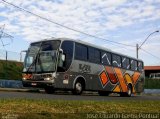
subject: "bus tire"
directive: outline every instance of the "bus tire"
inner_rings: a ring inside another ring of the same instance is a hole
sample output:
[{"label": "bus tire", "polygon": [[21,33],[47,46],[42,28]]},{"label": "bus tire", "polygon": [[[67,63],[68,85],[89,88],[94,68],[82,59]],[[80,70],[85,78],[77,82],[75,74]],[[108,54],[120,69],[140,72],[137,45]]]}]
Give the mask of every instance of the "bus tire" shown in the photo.
[{"label": "bus tire", "polygon": [[128,88],[127,92],[124,92],[120,93],[121,98],[122,97],[131,97],[132,93],[132,85],[130,84],[128,84],[127,88]]},{"label": "bus tire", "polygon": [[74,90],[73,88],[72,92],[75,96],[76,95],[81,95],[83,91],[84,87],[83,83],[81,83],[83,82],[79,80],[77,81],[76,82],[74,86]]},{"label": "bus tire", "polygon": [[127,86],[128,90],[126,94],[127,97],[131,97],[132,93],[132,85],[130,84]]},{"label": "bus tire", "polygon": [[53,94],[55,91],[54,87],[48,87],[50,86],[46,87],[45,88],[45,92],[48,94]]},{"label": "bus tire", "polygon": [[110,93],[106,91],[98,91],[98,94],[101,96],[108,96]]}]

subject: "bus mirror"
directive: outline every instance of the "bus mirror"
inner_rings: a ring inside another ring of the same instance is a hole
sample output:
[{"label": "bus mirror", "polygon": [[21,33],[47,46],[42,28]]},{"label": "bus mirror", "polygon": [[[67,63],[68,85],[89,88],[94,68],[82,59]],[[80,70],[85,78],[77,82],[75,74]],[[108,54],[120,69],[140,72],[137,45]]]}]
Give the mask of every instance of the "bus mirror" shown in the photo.
[{"label": "bus mirror", "polygon": [[63,67],[63,66],[65,59],[65,55],[61,53],[60,54],[60,59],[58,65],[59,67]]},{"label": "bus mirror", "polygon": [[28,50],[23,50],[20,52],[22,52],[26,53],[27,51]]},{"label": "bus mirror", "polygon": [[63,54],[63,50],[61,49],[59,49],[59,52]]},{"label": "bus mirror", "polygon": [[64,63],[65,59],[65,55],[63,53],[61,56],[61,59]]}]

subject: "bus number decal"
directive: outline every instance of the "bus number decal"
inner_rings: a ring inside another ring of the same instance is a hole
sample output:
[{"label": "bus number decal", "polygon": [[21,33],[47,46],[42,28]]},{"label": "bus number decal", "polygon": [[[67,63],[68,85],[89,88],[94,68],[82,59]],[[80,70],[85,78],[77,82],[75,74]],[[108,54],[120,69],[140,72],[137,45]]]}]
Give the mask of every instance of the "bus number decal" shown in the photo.
[{"label": "bus number decal", "polygon": [[90,73],[91,72],[91,68],[90,65],[80,64],[79,65],[79,72],[84,73]]}]

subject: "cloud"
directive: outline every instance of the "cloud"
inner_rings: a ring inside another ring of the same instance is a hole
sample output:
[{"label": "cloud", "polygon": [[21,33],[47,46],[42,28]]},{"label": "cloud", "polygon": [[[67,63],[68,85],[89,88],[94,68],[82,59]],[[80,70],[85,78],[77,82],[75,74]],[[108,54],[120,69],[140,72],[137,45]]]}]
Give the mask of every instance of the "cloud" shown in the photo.
[{"label": "cloud", "polygon": [[[82,1],[77,0],[65,1],[61,3],[43,0],[38,1],[40,2],[35,2],[35,0],[27,1],[21,0],[14,2],[13,1],[13,0],[8,1],[15,4],[18,6],[24,7],[24,8],[48,19],[59,23],[78,30],[87,32],[87,33],[91,34],[95,34],[99,35],[97,33],[101,34],[106,31],[105,30],[104,28],[101,28],[101,23],[97,21],[102,17],[102,12],[97,10],[100,7],[108,7],[108,8],[112,7],[116,7],[124,2],[125,2],[125,0],[119,1],[121,2],[116,2],[113,0],[108,0],[107,2],[102,0],[100,1],[98,5],[97,2],[93,0],[86,1],[85,3]],[[20,11],[8,5],[5,9],[3,14],[1,14],[1,17],[6,18],[10,23],[14,23],[11,25],[14,25],[24,29],[27,28],[33,29],[38,30],[36,29],[41,29],[41,33],[47,30],[48,35],[50,35],[55,34],[53,35],[61,34],[65,34],[69,36],[77,37],[77,38],[82,34],[71,31],[67,29],[59,28],[59,26],[53,24],[42,20],[26,13]],[[19,34],[21,33],[27,39],[25,40],[29,40],[27,35],[36,36],[32,33],[37,33],[35,32],[31,32],[28,30],[19,30],[17,29],[16,31],[18,35]],[[55,30],[58,33],[54,33]],[[48,26],[52,26],[52,28],[50,27]],[[45,27],[47,26],[48,28]],[[40,27],[42,28],[37,28]],[[52,33],[50,32],[53,31]],[[23,33],[26,32],[28,33]],[[62,32],[64,33],[59,33]]]},{"label": "cloud", "polygon": [[[75,0],[56,2],[41,0],[38,3],[34,0],[26,1],[22,0],[16,1],[11,0],[8,2],[11,2],[26,9],[46,18],[72,28],[75,29],[86,32],[90,34],[98,34],[96,35],[107,33],[107,30],[114,30],[120,27],[124,27],[133,24],[135,19],[140,18],[142,18],[139,20],[143,21],[144,20],[146,16],[151,16],[154,11],[154,7],[153,5],[149,5],[143,8],[140,4],[137,9],[130,7],[132,8],[127,8],[127,6],[131,5],[127,3],[126,0],[116,1],[118,0],[109,0],[105,1],[101,0],[98,4],[95,0],[91,0],[85,1],[85,5],[83,1]],[[13,25],[19,26],[17,27],[23,27],[25,30],[25,27],[32,29],[41,29],[41,33],[42,32],[46,31],[48,35],[52,35],[54,32],[51,33],[51,31],[56,31],[53,29],[58,29],[55,34],[59,34],[59,32],[64,32],[60,34],[63,34],[68,33],[74,36],[74,37],[78,37],[82,34],[72,31],[68,30],[69,29],[63,30],[58,26],[35,17],[24,12],[22,12],[10,6],[7,6],[10,8],[5,8],[4,12],[0,14],[2,15],[1,16],[5,18],[11,23],[13,22],[12,26]],[[37,32],[29,32],[29,30],[27,30],[28,33],[23,33],[22,31],[23,36],[25,34],[32,33],[32,34]],[[125,7],[123,7],[118,7],[124,5],[122,4],[126,3]],[[21,33],[21,30],[16,32],[19,33],[17,34]],[[108,13],[113,13],[111,14],[106,14]],[[134,3],[137,4],[139,3]],[[140,8],[142,7],[143,9]]]},{"label": "cloud", "polygon": [[[61,24],[74,29],[103,38],[115,41],[132,45],[136,45],[136,42],[140,44],[147,35],[152,32],[159,27],[160,13],[159,4],[159,0],[130,1],[124,0],[99,0],[98,2],[95,0],[89,0],[85,1],[77,0],[54,1],[48,0],[39,0],[37,3],[37,0],[6,0],[12,3],[34,13],[50,20]],[[41,19],[27,13],[21,11],[8,5],[4,5],[0,1],[0,24],[6,24],[6,31],[13,35],[17,35],[30,42],[33,41],[40,40],[44,38],[51,37],[64,37],[76,39],[81,39],[88,42],[94,43],[99,42],[103,43],[107,43],[106,47],[108,47],[115,50],[115,51],[124,52],[127,54],[126,49],[121,47],[123,46],[117,47],[107,41],[105,42],[99,39],[92,38],[83,34],[61,27],[55,24]],[[148,50],[156,45],[151,43],[151,46],[143,47]],[[133,52],[133,48],[131,48],[132,52],[130,55],[135,56],[135,53]],[[160,50],[158,46],[156,53]]]}]

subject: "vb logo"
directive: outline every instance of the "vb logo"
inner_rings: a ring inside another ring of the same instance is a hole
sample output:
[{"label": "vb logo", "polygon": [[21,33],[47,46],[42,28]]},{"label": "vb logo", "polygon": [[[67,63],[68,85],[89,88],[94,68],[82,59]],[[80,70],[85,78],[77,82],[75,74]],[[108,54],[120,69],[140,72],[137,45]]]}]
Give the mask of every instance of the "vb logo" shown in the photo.
[{"label": "vb logo", "polygon": [[90,73],[91,72],[91,68],[90,65],[80,64],[79,65],[79,72],[84,73]]}]

